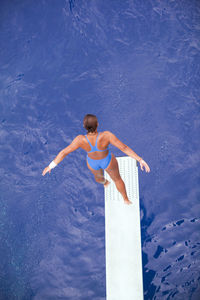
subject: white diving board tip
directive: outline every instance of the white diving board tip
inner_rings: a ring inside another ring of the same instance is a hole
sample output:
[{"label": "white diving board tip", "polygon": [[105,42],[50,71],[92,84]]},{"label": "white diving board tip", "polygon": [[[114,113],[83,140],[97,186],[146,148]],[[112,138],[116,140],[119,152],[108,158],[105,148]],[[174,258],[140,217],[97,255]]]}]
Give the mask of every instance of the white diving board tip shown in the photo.
[{"label": "white diving board tip", "polygon": [[139,192],[138,169],[136,160],[127,156],[125,157],[117,157],[120,174],[125,184],[129,200],[133,203],[129,205],[125,204],[123,198],[116,188],[114,183],[106,172],[104,172],[105,178],[111,182],[104,190],[105,196],[105,239],[106,243],[105,247],[106,251],[106,300],[143,300],[142,260],[141,249],[140,209],[139,206]]}]

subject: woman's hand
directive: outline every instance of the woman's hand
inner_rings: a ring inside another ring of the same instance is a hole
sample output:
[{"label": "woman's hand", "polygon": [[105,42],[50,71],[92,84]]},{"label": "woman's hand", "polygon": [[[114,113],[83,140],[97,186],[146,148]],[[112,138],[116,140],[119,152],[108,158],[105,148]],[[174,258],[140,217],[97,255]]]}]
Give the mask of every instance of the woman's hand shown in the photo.
[{"label": "woman's hand", "polygon": [[146,162],[142,159],[139,161],[142,172],[144,170],[143,167],[144,167],[146,172],[150,172],[150,168]]},{"label": "woman's hand", "polygon": [[48,171],[50,175],[51,171],[51,170],[49,166],[47,166],[43,171],[42,175],[44,176]]}]

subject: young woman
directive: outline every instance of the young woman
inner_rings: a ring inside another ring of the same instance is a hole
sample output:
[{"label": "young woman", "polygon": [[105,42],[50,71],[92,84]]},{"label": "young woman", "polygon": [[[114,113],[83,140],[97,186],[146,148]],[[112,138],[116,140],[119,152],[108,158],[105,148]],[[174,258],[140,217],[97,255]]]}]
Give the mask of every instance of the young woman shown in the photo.
[{"label": "young woman", "polygon": [[113,153],[111,153],[108,147],[110,143],[111,144],[118,148],[124,153],[129,156],[137,160],[140,164],[142,172],[144,167],[147,173],[151,171],[147,163],[130,148],[118,139],[114,134],[109,131],[99,132],[97,130],[99,124],[96,116],[91,114],[87,114],[84,118],[83,125],[87,131],[87,135],[78,135],[72,142],[72,143],[61,151],[59,153],[53,161],[44,169],[42,174],[43,176],[48,172],[50,173],[52,168],[54,168],[59,163],[70,153],[80,148],[81,148],[87,152],[87,165],[89,169],[94,175],[96,182],[103,184],[105,188],[110,182],[104,178],[103,169],[108,173],[115,184],[117,189],[123,197],[125,204],[133,204],[128,198],[126,190],[125,185],[120,175],[118,166],[118,162]]}]

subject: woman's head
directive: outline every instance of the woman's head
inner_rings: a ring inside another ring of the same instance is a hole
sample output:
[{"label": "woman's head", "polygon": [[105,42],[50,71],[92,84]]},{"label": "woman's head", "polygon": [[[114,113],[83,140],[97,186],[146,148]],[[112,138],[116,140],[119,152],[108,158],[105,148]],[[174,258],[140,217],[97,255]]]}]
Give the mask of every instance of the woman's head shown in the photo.
[{"label": "woman's head", "polygon": [[95,132],[96,128],[97,130],[98,125],[98,121],[96,116],[91,114],[86,114],[88,115],[85,115],[83,122],[83,124],[84,128],[89,132],[87,133],[92,132],[90,133]]}]

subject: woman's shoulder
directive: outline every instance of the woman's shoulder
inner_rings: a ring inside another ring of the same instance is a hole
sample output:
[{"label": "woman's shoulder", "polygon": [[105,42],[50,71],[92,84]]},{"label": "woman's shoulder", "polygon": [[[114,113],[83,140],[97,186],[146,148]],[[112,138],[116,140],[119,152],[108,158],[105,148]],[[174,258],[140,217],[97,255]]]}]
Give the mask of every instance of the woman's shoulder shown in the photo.
[{"label": "woman's shoulder", "polygon": [[102,133],[106,135],[110,135],[112,133],[109,131],[102,131]]},{"label": "woman's shoulder", "polygon": [[[108,137],[109,138],[112,134],[112,132],[108,131],[102,131],[98,133],[102,134],[100,135],[103,136]],[[85,142],[85,136],[87,135],[81,134],[76,137],[76,138],[80,140],[80,141],[84,140]]]},{"label": "woman's shoulder", "polygon": [[105,131],[104,130],[105,136],[109,141],[111,143],[115,142],[117,139],[118,141],[118,139],[115,134],[114,134],[110,131]]},{"label": "woman's shoulder", "polygon": [[102,131],[101,133],[102,139],[108,141],[109,143],[112,135],[112,133],[110,131],[106,130],[107,131]]},{"label": "woman's shoulder", "polygon": [[85,138],[85,135],[81,134],[77,136],[77,137],[81,143]]},{"label": "woman's shoulder", "polygon": [[82,144],[82,143],[84,139],[84,135],[80,134],[81,135],[77,135],[74,139],[73,141],[75,141],[80,144]]},{"label": "woman's shoulder", "polygon": [[106,130],[108,131],[103,131],[103,133],[106,137],[111,138],[114,134],[110,131]]}]

